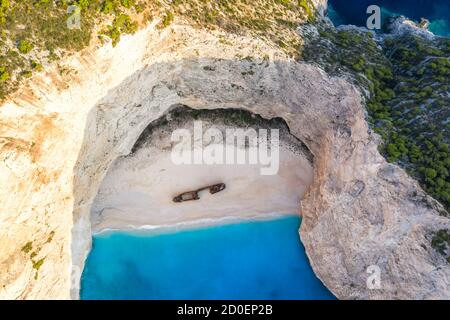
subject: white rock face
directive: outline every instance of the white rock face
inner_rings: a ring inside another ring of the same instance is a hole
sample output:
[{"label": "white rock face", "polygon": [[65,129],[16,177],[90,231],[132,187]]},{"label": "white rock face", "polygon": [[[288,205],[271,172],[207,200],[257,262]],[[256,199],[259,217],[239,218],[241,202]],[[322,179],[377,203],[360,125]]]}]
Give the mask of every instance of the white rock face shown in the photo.
[{"label": "white rock face", "polygon": [[[90,210],[106,172],[115,159],[128,153],[144,128],[175,105],[182,104],[196,109],[243,108],[267,118],[282,117],[288,124],[292,133],[306,144],[315,157],[313,182],[302,203],[303,217],[301,236],[315,272],[338,298],[450,298],[450,269],[447,263],[431,249],[427,234],[431,231],[450,227],[450,220],[439,216],[440,206],[428,198],[413,180],[397,167],[386,163],[377,150],[377,142],[366,123],[359,92],[343,79],[331,78],[318,68],[290,60],[281,52],[260,40],[208,32],[176,25],[159,32],[152,26],[124,39],[114,48],[106,46],[86,53],[67,62],[76,71],[70,79],[61,79],[55,69],[41,75],[11,101],[0,107],[0,185],[0,213],[0,299],[77,298],[81,271],[91,243]],[[371,265],[378,265],[381,272],[381,288],[368,290],[366,268]],[[234,45],[221,43],[220,36],[226,36]],[[26,247],[30,241],[32,249]]]},{"label": "white rock face", "polygon": [[312,3],[318,12],[319,15],[321,16],[325,16],[326,10],[327,12],[328,0],[311,0]]},{"label": "white rock face", "polygon": [[430,41],[434,40],[435,36],[432,32],[427,29],[428,25],[424,28],[420,27],[417,23],[403,16],[401,16],[394,19],[389,23],[388,28],[390,35],[395,36],[399,36],[407,34],[413,34],[421,36]]}]

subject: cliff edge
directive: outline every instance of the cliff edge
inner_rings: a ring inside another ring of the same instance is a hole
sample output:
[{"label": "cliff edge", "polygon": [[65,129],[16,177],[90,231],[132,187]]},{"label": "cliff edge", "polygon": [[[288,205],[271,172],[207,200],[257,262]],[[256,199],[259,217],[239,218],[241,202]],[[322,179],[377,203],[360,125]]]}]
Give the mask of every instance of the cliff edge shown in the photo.
[{"label": "cliff edge", "polygon": [[[303,221],[300,235],[315,273],[339,299],[415,299],[450,298],[450,265],[430,246],[430,233],[450,228],[450,220],[440,215],[442,206],[426,194],[415,181],[396,165],[388,164],[378,151],[379,137],[368,127],[362,96],[358,89],[344,78],[330,76],[317,66],[294,60],[283,46],[252,34],[239,35],[222,30],[202,29],[177,21],[162,29],[159,19],[133,34],[124,36],[117,44],[89,48],[63,61],[74,72],[62,75],[55,65],[38,74],[0,106],[0,208],[0,299],[31,299],[78,298],[80,276],[91,244],[90,210],[107,170],[115,159],[129,153],[142,132],[148,125],[181,104],[194,109],[244,109],[268,119],[280,117],[286,121],[291,133],[305,144],[313,155],[313,181],[302,202]],[[373,269],[380,274],[380,283],[374,287],[368,283]],[[325,1],[314,1],[319,7],[323,10]]]}]

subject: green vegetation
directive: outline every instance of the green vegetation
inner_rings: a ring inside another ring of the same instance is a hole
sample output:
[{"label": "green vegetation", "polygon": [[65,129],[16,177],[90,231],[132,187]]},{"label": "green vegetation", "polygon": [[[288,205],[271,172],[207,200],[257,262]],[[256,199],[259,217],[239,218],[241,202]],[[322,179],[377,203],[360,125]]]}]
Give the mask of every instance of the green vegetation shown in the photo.
[{"label": "green vegetation", "polygon": [[[65,57],[88,46],[93,37],[95,30],[99,30],[100,39],[110,38],[115,47],[123,34],[133,34],[138,28],[138,21],[145,22],[160,18],[159,28],[167,28],[177,17],[197,28],[219,29],[238,34],[250,32],[256,36],[268,39],[292,56],[297,56],[300,40],[296,28],[301,23],[314,21],[316,13],[311,0],[28,0],[0,0],[0,101],[19,88],[21,81],[32,76],[34,71],[42,71],[48,64]],[[80,8],[81,18],[81,29],[67,27],[68,11],[69,5],[76,5]]]},{"label": "green vegetation", "polygon": [[450,207],[450,184],[449,180],[450,164],[449,129],[450,107],[449,83],[450,71],[450,38],[444,38],[431,42],[416,36],[409,35],[398,38],[387,38],[379,47],[370,33],[351,30],[339,31],[329,28],[320,28],[320,38],[313,39],[306,45],[302,53],[304,59],[321,65],[329,73],[350,76],[355,83],[367,92],[366,105],[371,126],[385,141],[379,149],[388,161],[397,163],[419,181],[424,190],[442,203],[448,211],[441,213],[447,215]]},{"label": "green vegetation", "polygon": [[39,72],[44,70],[43,65],[33,60],[31,60],[30,65],[32,69],[37,71]]},{"label": "green vegetation", "polygon": [[434,233],[433,236],[431,243],[433,248],[439,253],[450,263],[450,231],[448,230],[443,229]]},{"label": "green vegetation", "polygon": [[8,72],[7,72],[5,67],[0,67],[0,82],[4,82],[8,80],[10,76]]},{"label": "green vegetation", "polygon": [[33,268],[38,271],[41,267],[43,264],[45,259],[43,258],[37,261],[33,261]]},{"label": "green vegetation", "polygon": [[305,12],[310,22],[314,22],[315,18],[315,14],[312,8],[313,8],[313,3],[312,5],[311,0],[298,0],[298,4]]},{"label": "green vegetation", "polygon": [[163,17],[159,27],[161,28],[165,28],[169,26],[172,22],[174,18],[174,16],[172,12],[168,11]]},{"label": "green vegetation", "polygon": [[444,205],[448,211],[450,207],[450,184],[449,180],[450,164],[449,129],[450,103],[449,92],[450,62],[448,58],[450,54],[449,45],[450,39],[442,39],[433,43],[428,42],[418,37],[408,36],[400,39],[387,39],[384,44],[384,54],[389,57],[392,67],[393,78],[377,77],[369,80],[378,85],[375,95],[368,103],[368,109],[371,116],[373,125],[386,142],[382,150],[390,162],[397,162],[419,181],[425,190]]},{"label": "green vegetation", "polygon": [[26,70],[22,72],[21,75],[25,78],[31,78],[32,76],[32,71],[28,70]]},{"label": "green vegetation", "polygon": [[49,243],[52,241],[55,234],[55,231],[51,231],[49,235],[49,237],[48,237],[46,242]]},{"label": "green vegetation", "polygon": [[38,278],[38,272],[41,267],[43,264],[45,259],[43,258],[36,261],[33,260],[34,255],[32,258],[31,256],[33,266],[33,270],[34,268],[36,271],[34,277],[35,280],[39,279]]},{"label": "green vegetation", "polygon": [[32,263],[33,269],[37,270],[36,271],[34,277],[36,280],[38,276],[38,272],[44,262],[45,259],[43,258],[36,261],[34,259],[37,255],[40,250],[40,248],[37,248],[35,251],[31,252],[33,248],[33,245],[31,241],[29,242],[28,242],[22,247],[21,251],[26,253],[26,254],[30,253],[30,258]]},{"label": "green vegetation", "polygon": [[122,14],[117,15],[112,23],[113,24],[107,27],[108,28],[101,33],[105,35],[112,39],[112,45],[115,46],[120,40],[120,34],[133,34],[137,31],[138,27],[137,22],[132,21],[128,15]]},{"label": "green vegetation", "polygon": [[20,53],[25,54],[29,53],[33,48],[33,46],[29,41],[25,40],[20,40],[18,44],[18,49]]},{"label": "green vegetation", "polygon": [[[26,1],[11,0],[0,0],[0,100],[2,100],[9,94],[17,89],[21,81],[32,76],[33,71],[44,71],[43,65],[65,56],[69,53],[83,49],[90,43],[94,29],[94,25],[113,16],[114,17],[110,32],[106,34],[116,43],[121,36],[116,33],[133,33],[137,28],[137,22],[132,22],[126,12],[133,13],[134,1],[124,0],[33,0]],[[67,10],[70,5],[77,5],[81,11],[81,29],[69,29],[66,22],[69,17]],[[112,5],[110,12],[106,12],[104,8]]]},{"label": "green vegetation", "polygon": [[[221,29],[231,33],[242,34],[240,33],[250,32],[259,37],[265,38],[280,46],[284,51],[293,56],[297,56],[300,43],[300,39],[297,33],[297,27],[301,24],[315,19],[316,13],[311,0],[217,0],[213,1],[203,0],[187,0],[183,1],[179,0],[172,1],[171,10],[175,17],[179,16],[190,21],[191,25],[203,28],[216,29]],[[170,16],[163,21],[161,25],[166,25],[170,21]]]},{"label": "green vegetation", "polygon": [[[32,263],[33,269],[37,270],[36,271],[34,277],[36,280],[38,277],[38,272],[45,260],[45,258],[42,258],[38,260],[34,260],[40,251],[42,247],[38,245],[36,249],[32,251],[33,247],[33,243],[30,241],[31,242],[27,242],[22,248],[21,251],[27,254],[29,254],[29,257]],[[49,243],[52,241],[55,234],[55,231],[51,231],[45,243]]]},{"label": "green vegetation", "polygon": [[32,242],[30,242],[32,241],[28,242],[23,246],[21,250],[22,252],[29,253],[32,249]]}]

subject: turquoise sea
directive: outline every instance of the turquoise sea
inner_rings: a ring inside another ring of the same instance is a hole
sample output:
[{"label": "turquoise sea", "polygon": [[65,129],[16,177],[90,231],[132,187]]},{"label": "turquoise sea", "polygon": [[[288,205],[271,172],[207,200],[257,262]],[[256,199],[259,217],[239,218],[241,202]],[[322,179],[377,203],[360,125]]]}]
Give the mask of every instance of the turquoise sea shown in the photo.
[{"label": "turquoise sea", "polygon": [[286,217],[274,220],[239,223],[160,234],[144,233],[116,232],[107,233],[94,236],[92,250],[86,262],[81,284],[81,299],[335,299],[314,274],[299,238],[298,231],[301,220],[297,217]]},{"label": "turquoise sea", "polygon": [[367,18],[366,10],[369,5],[378,5],[382,10],[382,21],[391,16],[403,15],[417,22],[423,17],[430,21],[430,25],[429,30],[437,35],[444,36],[450,36],[450,0],[329,0],[329,17],[336,26],[344,24],[351,24],[359,26],[365,26]]}]

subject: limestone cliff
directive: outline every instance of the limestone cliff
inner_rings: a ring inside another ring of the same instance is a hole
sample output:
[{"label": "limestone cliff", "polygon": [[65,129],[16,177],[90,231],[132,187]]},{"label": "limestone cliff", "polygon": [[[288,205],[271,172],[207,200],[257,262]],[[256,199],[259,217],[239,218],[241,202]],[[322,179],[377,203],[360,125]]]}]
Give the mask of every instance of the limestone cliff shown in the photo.
[{"label": "limestone cliff", "polygon": [[[61,77],[56,67],[38,75],[0,107],[0,205],[0,299],[20,299],[77,298],[81,271],[91,243],[90,209],[107,169],[117,157],[128,154],[141,133],[150,124],[179,103],[196,109],[241,108],[268,118],[282,117],[294,135],[305,143],[314,156],[314,172],[313,183],[302,202],[303,222],[300,234],[315,272],[330,290],[340,299],[388,298],[450,298],[450,266],[430,247],[429,232],[450,227],[450,220],[439,215],[440,205],[421,190],[417,183],[396,166],[387,163],[377,150],[377,138],[367,126],[360,92],[345,79],[330,76],[318,67],[292,60],[283,50],[269,42],[255,37],[193,28],[184,24],[174,24],[162,31],[153,23],[132,36],[124,36],[115,48],[110,45],[89,49],[67,60],[66,65],[77,72]],[[381,272],[381,288],[374,290],[367,289],[367,266],[377,265]]]}]

